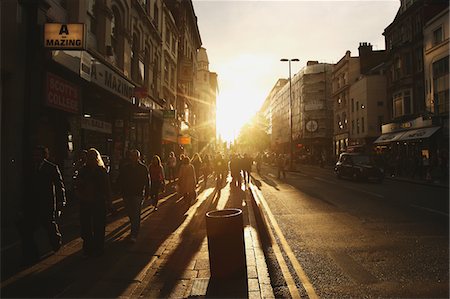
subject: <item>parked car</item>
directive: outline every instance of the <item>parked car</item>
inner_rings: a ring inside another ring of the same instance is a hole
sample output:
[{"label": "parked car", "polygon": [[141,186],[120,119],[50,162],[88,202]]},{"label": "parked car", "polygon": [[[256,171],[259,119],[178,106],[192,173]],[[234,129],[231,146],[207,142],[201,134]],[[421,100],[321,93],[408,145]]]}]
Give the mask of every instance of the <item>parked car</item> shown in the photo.
[{"label": "parked car", "polygon": [[371,156],[365,154],[359,153],[341,153],[337,162],[335,166],[335,173],[338,178],[345,177],[350,178],[356,181],[363,180],[373,179],[381,183],[384,178],[384,173],[383,169],[377,166]]}]

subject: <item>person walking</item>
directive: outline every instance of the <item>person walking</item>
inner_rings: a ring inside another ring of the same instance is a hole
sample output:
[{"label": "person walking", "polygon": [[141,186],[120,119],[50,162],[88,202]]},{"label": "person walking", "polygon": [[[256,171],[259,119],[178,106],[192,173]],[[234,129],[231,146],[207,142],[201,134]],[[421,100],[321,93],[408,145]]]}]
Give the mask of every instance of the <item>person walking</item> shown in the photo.
[{"label": "person walking", "polygon": [[257,173],[260,174],[261,172],[262,158],[262,154],[260,153],[258,153],[255,160],[256,164]]},{"label": "person walking", "polygon": [[169,156],[167,160],[168,179],[170,183],[174,182],[175,180],[176,175],[177,159],[174,152],[170,152]]},{"label": "person walking", "polygon": [[158,210],[157,204],[158,206],[159,194],[160,192],[165,190],[165,184],[164,169],[162,165],[160,157],[158,155],[154,155],[151,163],[149,168],[150,178],[150,193],[151,203],[154,207],[154,211]]},{"label": "person walking", "polygon": [[195,171],[194,167],[190,162],[189,157],[184,157],[180,167],[178,185],[178,193],[185,198],[191,198],[191,199],[196,197],[196,184],[197,184]]},{"label": "person walking", "polygon": [[141,213],[142,202],[149,197],[149,173],[147,167],[140,160],[140,152],[135,149],[130,151],[130,163],[124,165],[120,171],[118,180],[123,197],[126,211],[129,218],[131,226],[130,241],[134,243],[137,239],[140,227]]},{"label": "person walking", "polygon": [[276,160],[278,171],[278,176],[276,176],[280,179],[282,175],[284,179],[285,177],[286,179],[285,165],[286,167],[286,160],[283,154],[279,154]]},{"label": "person walking", "polygon": [[57,223],[57,218],[60,217],[62,208],[66,206],[65,188],[62,176],[58,166],[48,160],[49,156],[48,148],[41,146],[37,146],[33,149],[32,156],[32,166],[29,172],[29,179],[21,209],[22,216],[18,223],[18,227],[19,233],[22,239],[23,261],[24,265],[30,265],[38,261],[40,256],[38,246],[34,238],[34,234],[39,227],[43,227],[46,232],[52,248],[54,252],[58,251],[62,244],[62,236]]},{"label": "person walking", "polygon": [[251,156],[246,153],[245,153],[242,159],[242,168],[244,179],[244,183],[249,186],[251,173],[253,162],[253,160]]},{"label": "person walking", "polygon": [[241,177],[242,164],[240,156],[237,154],[233,154],[230,158],[229,167],[232,180],[231,184],[233,187],[237,187],[240,188],[242,183],[242,175]]},{"label": "person walking", "polygon": [[196,177],[196,181],[199,182],[199,180],[201,172],[202,165],[203,163],[201,158],[199,154],[197,153],[195,153],[191,161],[191,163],[193,166],[195,171]]},{"label": "person walking", "polygon": [[208,154],[205,154],[203,157],[202,161],[203,161],[202,165],[202,169],[204,180],[204,185],[206,186],[209,174],[211,173],[211,162],[210,158]]},{"label": "person walking", "polygon": [[107,171],[103,160],[100,154],[94,147],[87,151],[86,159],[86,163],[80,171],[76,181],[77,189],[77,193],[80,203],[79,217],[80,216],[81,237],[83,241],[83,254],[85,257],[92,256],[97,257],[102,255],[104,250],[105,235],[106,215],[107,208],[111,205],[111,188]]}]

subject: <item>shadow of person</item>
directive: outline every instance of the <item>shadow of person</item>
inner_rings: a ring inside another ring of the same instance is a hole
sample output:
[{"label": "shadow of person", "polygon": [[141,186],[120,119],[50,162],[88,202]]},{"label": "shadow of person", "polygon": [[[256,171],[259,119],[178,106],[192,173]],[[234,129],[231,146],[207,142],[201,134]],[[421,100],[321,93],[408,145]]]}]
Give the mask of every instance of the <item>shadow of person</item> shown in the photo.
[{"label": "shadow of person", "polygon": [[276,186],[278,186],[276,182],[270,178],[264,175],[261,175],[262,180],[266,183],[274,188],[279,191],[280,189]]}]

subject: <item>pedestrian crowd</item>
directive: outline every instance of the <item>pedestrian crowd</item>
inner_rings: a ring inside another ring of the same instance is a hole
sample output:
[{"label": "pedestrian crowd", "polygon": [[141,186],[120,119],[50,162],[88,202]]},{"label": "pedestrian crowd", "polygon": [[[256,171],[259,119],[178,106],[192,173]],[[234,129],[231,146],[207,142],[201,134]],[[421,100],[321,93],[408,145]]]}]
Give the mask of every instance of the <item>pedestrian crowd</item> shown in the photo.
[{"label": "pedestrian crowd", "polygon": [[[73,200],[78,203],[79,212],[80,235],[83,242],[82,253],[85,258],[98,257],[104,254],[106,220],[108,213],[114,214],[113,193],[122,197],[125,211],[130,223],[130,233],[127,238],[132,243],[136,242],[139,236],[143,203],[148,201],[153,211],[157,211],[160,197],[167,187],[191,204],[197,197],[197,189],[202,183],[205,187],[209,178],[216,181],[215,188],[224,188],[229,174],[231,175],[231,186],[238,188],[249,185],[251,176],[252,166],[256,163],[256,170],[260,172],[263,155],[259,154],[254,157],[248,154],[232,153],[227,160],[221,152],[214,155],[195,153],[191,158],[183,153],[177,157],[172,151],[164,161],[157,155],[153,156],[150,163],[146,163],[138,149],[129,150],[120,162],[117,178],[114,182],[114,193],[112,187],[108,168],[99,151],[94,148],[78,152],[73,165]],[[24,264],[29,265],[38,261],[40,256],[37,243],[33,238],[38,227],[42,226],[46,231],[53,251],[57,252],[62,244],[62,235],[57,222],[67,202],[64,181],[58,166],[50,161],[48,149],[42,145],[33,150],[32,167],[29,176],[31,184],[21,210],[22,214],[17,226],[22,239]]]}]

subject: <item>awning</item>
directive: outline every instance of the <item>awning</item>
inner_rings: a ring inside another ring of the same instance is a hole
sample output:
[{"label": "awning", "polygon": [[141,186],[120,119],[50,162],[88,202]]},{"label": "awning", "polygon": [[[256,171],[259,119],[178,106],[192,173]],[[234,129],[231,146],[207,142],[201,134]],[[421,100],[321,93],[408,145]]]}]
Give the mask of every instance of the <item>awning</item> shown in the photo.
[{"label": "awning", "polygon": [[373,143],[375,144],[388,143],[400,140],[400,138],[406,133],[403,131],[401,132],[396,132],[383,134],[376,139]]},{"label": "awning", "polygon": [[421,139],[428,138],[433,135],[436,131],[440,129],[440,127],[428,127],[430,128],[425,128],[415,129],[408,131],[403,134],[399,140],[403,141],[410,140]]}]

